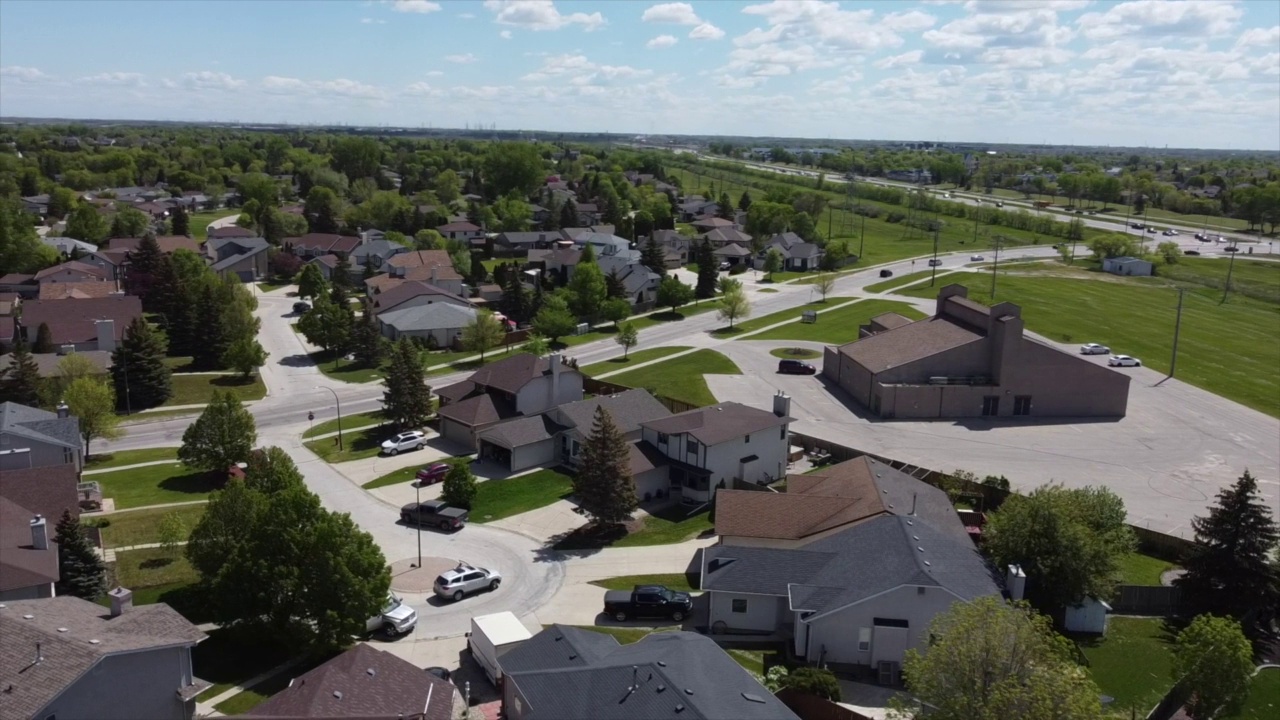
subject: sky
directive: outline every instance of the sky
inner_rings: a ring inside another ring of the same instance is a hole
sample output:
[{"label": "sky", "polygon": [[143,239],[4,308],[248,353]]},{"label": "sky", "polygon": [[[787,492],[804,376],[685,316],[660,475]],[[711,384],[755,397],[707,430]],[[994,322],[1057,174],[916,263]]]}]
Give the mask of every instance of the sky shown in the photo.
[{"label": "sky", "polygon": [[1275,0],[995,0],[696,2],[477,0],[147,2],[0,1],[0,116],[420,127],[460,127],[641,134],[697,134],[856,139],[1251,149],[1280,150],[1280,3]]}]

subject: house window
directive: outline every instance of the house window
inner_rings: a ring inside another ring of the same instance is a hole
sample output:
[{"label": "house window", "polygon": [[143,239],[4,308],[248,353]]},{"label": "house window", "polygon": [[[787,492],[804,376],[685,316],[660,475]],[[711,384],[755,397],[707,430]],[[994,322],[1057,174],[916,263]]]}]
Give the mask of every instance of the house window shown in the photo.
[{"label": "house window", "polygon": [[1030,415],[1032,399],[1032,396],[1014,396],[1013,414],[1016,416],[1025,416]]},{"label": "house window", "polygon": [[788,426],[784,425],[780,427],[780,440],[786,440],[787,427]]},{"label": "house window", "polygon": [[999,396],[984,396],[983,401],[982,416],[997,416],[999,413]]},{"label": "house window", "polygon": [[576,440],[572,442],[572,456],[577,457],[580,452],[580,443]]},{"label": "house window", "polygon": [[668,442],[668,435],[664,433],[659,433],[657,437],[657,442],[660,447],[665,447]]},{"label": "house window", "polygon": [[73,451],[69,448],[64,448],[64,464],[68,464],[73,462]]},{"label": "house window", "polygon": [[733,599],[731,602],[731,609],[733,613],[747,613],[747,599]]},{"label": "house window", "polygon": [[864,627],[859,629],[857,651],[864,652],[869,651],[871,646],[871,628]]},{"label": "house window", "polygon": [[692,437],[688,437],[686,444],[686,452],[692,454],[697,454],[699,449],[699,444],[697,440]]},{"label": "house window", "polygon": [[744,444],[749,444],[751,439],[751,435],[746,435],[744,439]]}]

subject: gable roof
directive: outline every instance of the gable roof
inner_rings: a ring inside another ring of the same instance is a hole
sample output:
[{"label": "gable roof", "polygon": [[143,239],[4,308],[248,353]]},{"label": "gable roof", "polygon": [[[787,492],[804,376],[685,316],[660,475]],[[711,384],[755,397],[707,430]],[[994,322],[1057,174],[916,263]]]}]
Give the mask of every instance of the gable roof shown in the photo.
[{"label": "gable roof", "polygon": [[[197,239],[180,235],[156,236],[157,243],[162,253],[171,253],[179,249],[187,249],[200,255],[203,243]],[[135,252],[141,243],[142,238],[112,238],[107,241],[107,250],[122,250],[130,252]]]},{"label": "gable roof", "polygon": [[361,245],[361,238],[354,236],[346,236],[330,233],[308,233],[301,236],[283,239],[282,244],[297,249],[322,251],[328,253],[349,253]]},{"label": "gable roof", "polygon": [[644,427],[663,434],[688,434],[706,445],[714,445],[739,437],[784,425],[793,421],[790,417],[779,417],[772,413],[735,402],[727,402],[691,410],[663,418],[639,423]]},{"label": "gable roof", "polygon": [[441,407],[436,411],[438,416],[472,427],[491,424],[517,415],[514,405],[502,398],[497,398],[487,393],[481,393]]},{"label": "gable roof", "polygon": [[473,384],[493,388],[504,392],[515,393],[536,378],[549,374],[552,370],[551,357],[556,357],[556,361],[561,363],[560,371],[565,374],[578,372],[562,362],[558,356],[539,357],[528,353],[520,353],[488,365],[474,372],[469,379]]},{"label": "gable roof", "polygon": [[593,426],[596,409],[602,406],[610,415],[619,431],[625,434],[639,430],[641,423],[671,415],[670,411],[645,389],[631,389],[614,395],[600,396],[558,406],[553,412],[557,416],[557,420],[570,428],[576,428],[584,435],[589,435]]},{"label": "gable roof", "polygon": [[127,326],[143,313],[139,297],[127,295],[110,295],[102,298],[68,298],[49,300],[44,299],[27,301],[23,305],[22,326],[33,331],[42,323],[49,325],[54,344],[81,343],[97,340],[96,320],[113,319],[115,339],[118,343],[123,339]]},{"label": "gable roof", "polygon": [[80,476],[74,463],[67,463],[30,468],[7,469],[0,473],[0,497],[6,498],[33,513],[38,513],[49,519],[51,526],[59,520],[66,509],[74,516],[79,517],[77,484]]},{"label": "gable roof", "polygon": [[471,303],[466,299],[423,281],[415,280],[407,280],[376,295],[373,304],[375,314],[380,315],[385,312],[389,312],[401,304],[414,298],[426,295],[442,297],[466,305]]},{"label": "gable roof", "polygon": [[78,249],[84,253],[91,253],[95,252],[100,248],[96,245],[73,238],[61,236],[44,236],[39,239],[44,244],[56,248],[60,253],[70,255],[74,249]]},{"label": "gable roof", "polygon": [[628,461],[629,471],[633,476],[670,465],[668,458],[651,445],[641,440],[628,443]]},{"label": "gable roof", "polygon": [[734,243],[730,243],[718,248],[714,249],[712,255],[731,257],[747,257],[752,254],[750,249],[741,245]]},{"label": "gable roof", "polygon": [[46,530],[49,540],[48,546],[43,550],[33,547],[33,535],[30,524],[35,513],[0,495],[0,592],[51,584],[60,579],[57,544],[53,541],[53,524],[57,521],[46,518]]},{"label": "gable roof", "polygon": [[371,256],[385,259],[397,254],[408,252],[408,248],[395,242],[383,238],[366,241],[351,252],[354,264],[363,264],[364,260]]},{"label": "gable roof", "polygon": [[[61,361],[67,356],[53,353],[40,353],[29,356],[36,362],[40,378],[50,378],[59,374]],[[74,353],[79,357],[89,361],[99,373],[106,374],[110,369],[113,363],[111,352],[107,351],[93,350],[95,351],[78,351]],[[0,370],[7,368],[13,363],[13,353],[0,354]],[[11,322],[13,318],[0,318],[0,338],[4,338],[3,328],[6,320]]]},{"label": "gable roof", "polygon": [[564,429],[545,414],[516,418],[499,423],[480,432],[478,438],[512,450],[529,445],[551,440],[556,434]]},{"label": "gable roof", "polygon": [[37,298],[42,300],[103,298],[118,293],[115,283],[98,280],[88,281],[58,282],[42,283],[39,287]]},{"label": "gable roof", "polygon": [[733,221],[718,217],[708,217],[695,220],[692,224],[696,227],[700,227],[712,229],[715,228],[732,228],[735,224]]},{"label": "gable roof", "polygon": [[207,238],[211,241],[216,239],[239,238],[248,238],[255,237],[255,233],[250,230],[233,225],[210,229],[207,232]]},{"label": "gable roof", "polygon": [[[34,716],[104,658],[112,655],[174,647],[190,647],[205,639],[204,633],[164,603],[136,606],[115,618],[110,617],[108,608],[69,595],[36,600],[6,601],[0,609],[0,636],[6,639],[0,646],[0,685],[6,689],[0,696],[0,718],[25,718]],[[40,643],[42,661],[36,665],[32,663],[36,643]]]},{"label": "gable roof", "polygon": [[421,720],[451,720],[456,689],[453,685],[390,653],[362,643],[292,680],[289,686],[246,713],[244,717],[348,718],[395,720],[411,716]]},{"label": "gable roof", "polygon": [[393,268],[409,268],[435,265],[441,267],[453,268],[453,263],[446,250],[415,250],[395,255],[387,260],[387,265]]},{"label": "gable roof", "polygon": [[481,231],[480,227],[469,222],[453,222],[438,226],[436,230],[440,232],[472,232]]},{"label": "gable roof", "polygon": [[[78,419],[74,417],[60,418],[54,413],[7,401],[0,404],[0,434],[7,434],[33,441],[69,447],[79,450],[82,442]],[[10,441],[11,448],[14,442]]]},{"label": "gable roof", "polygon": [[747,234],[732,227],[717,227],[699,236],[715,243],[748,243],[752,240],[752,236]]},{"label": "gable roof", "polygon": [[73,260],[64,262],[38,271],[34,276],[35,281],[39,281],[45,278],[63,271],[82,273],[100,279],[104,279],[104,271],[99,267],[82,262]]},{"label": "gable roof", "polygon": [[476,318],[476,310],[469,306],[462,306],[451,303],[439,302],[384,312],[377,316],[379,321],[394,328],[400,332],[451,329],[464,328]]},{"label": "gable roof", "polygon": [[980,340],[983,336],[946,319],[935,316],[868,336],[840,347],[840,352],[861,365],[873,374]]}]

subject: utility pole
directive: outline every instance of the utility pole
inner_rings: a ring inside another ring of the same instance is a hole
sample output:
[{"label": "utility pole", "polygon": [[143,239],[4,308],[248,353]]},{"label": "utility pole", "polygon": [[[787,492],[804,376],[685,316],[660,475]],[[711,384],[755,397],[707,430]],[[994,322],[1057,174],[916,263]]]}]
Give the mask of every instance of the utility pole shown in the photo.
[{"label": "utility pole", "polygon": [[860,262],[863,257],[863,252],[865,244],[865,232],[866,214],[862,215],[860,239],[859,260]]},{"label": "utility pole", "polygon": [[1227,246],[1236,248],[1237,252],[1230,252],[1230,257],[1228,271],[1224,287],[1224,292],[1221,304],[1226,302],[1229,293],[1235,255],[1238,254],[1238,245],[1231,245]]},{"label": "utility pole", "polygon": [[938,263],[937,255],[938,255],[939,230],[935,226],[934,235],[933,259],[931,261],[931,279],[930,286],[933,287],[936,282],[936,278]]},{"label": "utility pole", "polygon": [[990,293],[991,297],[991,302],[994,303],[996,298],[996,294],[997,272],[1001,239],[1001,235],[995,235],[995,250],[992,268],[991,289]]},{"label": "utility pole", "polygon": [[1173,340],[1172,353],[1169,377],[1174,377],[1176,370],[1176,364],[1178,353],[1178,348],[1183,305],[1184,294],[1185,290],[1182,288],[1178,288],[1178,301],[1174,335]]}]

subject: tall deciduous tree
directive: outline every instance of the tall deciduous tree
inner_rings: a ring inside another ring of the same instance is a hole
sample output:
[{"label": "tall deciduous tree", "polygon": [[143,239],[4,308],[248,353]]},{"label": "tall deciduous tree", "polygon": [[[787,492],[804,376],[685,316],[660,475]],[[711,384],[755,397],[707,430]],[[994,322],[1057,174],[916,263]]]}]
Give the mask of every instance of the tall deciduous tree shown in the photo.
[{"label": "tall deciduous tree", "polygon": [[113,217],[108,232],[108,237],[141,237],[148,233],[151,223],[151,218],[146,213],[130,207],[124,207],[117,211]]},{"label": "tall deciduous tree", "polygon": [[718,276],[717,264],[714,257],[713,250],[709,241],[705,239],[696,247],[695,258],[698,267],[697,280],[695,288],[695,298],[700,299],[706,299],[714,297],[716,293],[716,284]]},{"label": "tall deciduous tree", "polygon": [[629,350],[638,343],[638,331],[633,323],[627,322],[618,325],[617,332],[615,336],[615,342],[624,348],[624,361],[629,355]]},{"label": "tall deciduous tree", "polygon": [[532,323],[533,327],[537,333],[554,343],[561,337],[572,334],[577,327],[577,320],[570,311],[564,298],[557,293],[546,296]]},{"label": "tall deciduous tree", "polygon": [[252,449],[257,440],[256,425],[253,417],[234,394],[215,391],[210,403],[195,422],[185,430],[178,454],[179,459],[188,466],[211,472],[225,472],[238,463],[248,460]]},{"label": "tall deciduous tree", "polygon": [[748,317],[750,313],[750,303],[743,289],[739,286],[726,291],[721,298],[718,307],[718,314],[719,318],[728,322],[730,330],[734,327],[734,323],[737,319]]},{"label": "tall deciduous tree", "polygon": [[308,263],[303,267],[298,279],[298,297],[315,299],[328,294],[328,284],[316,263]]},{"label": "tall deciduous tree", "polygon": [[770,248],[767,253],[764,262],[763,270],[766,274],[768,280],[772,281],[773,274],[781,270],[782,264],[782,257],[777,248]]},{"label": "tall deciduous tree", "polygon": [[92,377],[83,377],[72,381],[64,392],[62,399],[68,407],[69,413],[78,419],[80,431],[85,443],[85,456],[89,457],[92,438],[113,439],[121,437],[121,432],[118,428],[119,418],[115,411],[116,402],[113,390],[106,382]]},{"label": "tall deciduous tree", "polygon": [[822,301],[825,303],[829,294],[834,288],[837,276],[833,273],[827,273],[818,276],[813,283],[815,287],[820,293],[822,297]]},{"label": "tall deciduous tree", "polygon": [[656,302],[659,307],[670,307],[673,313],[680,307],[694,300],[695,290],[682,282],[674,276],[668,276],[661,281],[657,293]]},{"label": "tall deciduous tree", "polygon": [[485,353],[502,342],[505,336],[505,330],[503,326],[491,312],[479,311],[471,323],[462,330],[462,342],[465,349],[480,353],[480,361],[484,360]]},{"label": "tall deciduous tree", "polygon": [[4,268],[6,272],[32,274],[59,261],[59,254],[56,249],[41,242],[33,224],[33,218],[21,211],[20,205],[14,200],[0,200],[0,268]]},{"label": "tall deciduous tree", "polygon": [[240,373],[242,377],[247,380],[256,370],[265,365],[268,354],[258,341],[252,337],[243,337],[231,343],[224,353],[222,359],[222,364]]},{"label": "tall deciduous tree", "polygon": [[601,406],[596,409],[591,433],[584,445],[578,475],[575,480],[575,493],[581,507],[594,523],[602,525],[616,524],[629,520],[638,507],[634,479],[630,470],[628,445],[625,437],[616,425],[609,413]]},{"label": "tall deciduous tree", "polygon": [[1173,679],[1187,691],[1189,698],[1184,708],[1193,720],[1210,720],[1214,718],[1236,716],[1249,693],[1254,667],[1252,647],[1236,620],[1206,614],[1198,616],[1178,634],[1174,649]]},{"label": "tall deciduous tree", "polygon": [[[997,597],[984,597],[971,602],[955,602],[949,611],[935,617],[930,627],[931,642],[924,652],[908,649],[904,664],[904,675],[908,690],[929,708],[928,716],[940,720],[1090,720],[1103,716],[1098,689],[1072,657],[1070,643],[1053,631],[1050,620],[1020,604],[1009,606]],[[917,710],[910,701],[894,700],[892,718],[914,718]]]},{"label": "tall deciduous tree", "polygon": [[443,481],[441,491],[441,499],[450,505],[467,509],[471,509],[477,492],[476,479],[470,468],[469,462],[461,461],[452,464]]},{"label": "tall deciduous tree", "polygon": [[504,142],[492,144],[484,160],[483,175],[490,187],[493,198],[515,192],[524,197],[528,196],[544,183],[546,176],[545,166],[537,146],[526,142]]},{"label": "tall deciduous tree", "polygon": [[109,225],[105,219],[92,204],[83,203],[76,206],[66,220],[66,235],[89,243],[98,244],[108,237]]},{"label": "tall deciduous tree", "polygon": [[598,265],[593,262],[580,262],[575,269],[572,277],[566,287],[570,294],[570,307],[574,314],[592,324],[598,321],[602,307],[607,295],[607,289],[603,274]]},{"label": "tall deciduous tree", "polygon": [[384,381],[384,416],[401,428],[419,428],[425,425],[431,414],[431,388],[426,384],[424,367],[416,347],[406,338],[402,338],[394,344],[390,356],[390,362]]},{"label": "tall deciduous tree", "polygon": [[611,298],[604,301],[601,307],[600,314],[601,319],[607,322],[618,323],[627,318],[631,313],[632,308],[629,302],[623,298]]},{"label": "tall deciduous tree", "polygon": [[145,319],[140,317],[134,319],[126,329],[123,340],[113,353],[111,373],[118,406],[132,410],[151,408],[162,404],[172,396],[171,371],[164,361],[167,345],[164,336],[153,329]]},{"label": "tall deciduous tree", "polygon": [[341,307],[332,302],[328,295],[320,295],[314,302],[312,308],[305,313],[298,323],[298,329],[308,341],[323,348],[327,353],[340,353],[345,350],[350,342],[353,317],[349,307]]},{"label": "tall deciduous tree", "polygon": [[19,342],[14,348],[10,365],[0,372],[0,402],[11,402],[32,407],[39,407],[42,382],[37,364],[31,355],[25,343]]},{"label": "tall deciduous tree", "polygon": [[70,510],[65,510],[57,524],[55,538],[58,548],[59,579],[56,585],[58,595],[69,595],[87,600],[95,600],[106,591],[106,567],[86,535],[78,519],[70,514]]}]

